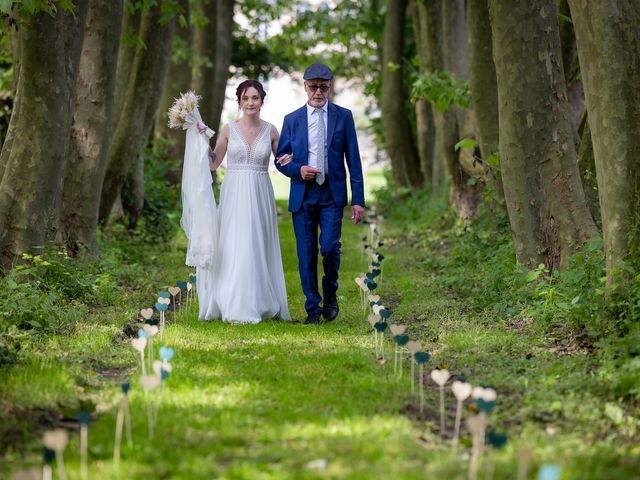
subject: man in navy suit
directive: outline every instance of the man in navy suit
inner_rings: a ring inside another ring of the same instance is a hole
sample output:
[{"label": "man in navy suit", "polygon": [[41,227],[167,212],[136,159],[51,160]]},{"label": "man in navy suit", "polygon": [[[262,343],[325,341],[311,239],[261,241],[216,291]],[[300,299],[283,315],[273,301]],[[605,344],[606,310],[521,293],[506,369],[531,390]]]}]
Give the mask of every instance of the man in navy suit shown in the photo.
[{"label": "man in navy suit", "polygon": [[[343,210],[347,203],[347,194],[345,160],[348,169],[352,195],[351,208],[351,219],[355,225],[362,220],[365,205],[361,162],[352,112],[328,101],[333,75],[329,67],[323,64],[312,64],[305,71],[303,77],[308,100],[306,105],[285,117],[276,155],[276,168],[291,179],[289,205],[296,237],[300,279],[305,296],[306,324],[319,324],[322,315],[327,321],[335,320],[339,311],[337,296]],[[319,292],[317,266],[318,242],[323,259],[322,297]]]}]

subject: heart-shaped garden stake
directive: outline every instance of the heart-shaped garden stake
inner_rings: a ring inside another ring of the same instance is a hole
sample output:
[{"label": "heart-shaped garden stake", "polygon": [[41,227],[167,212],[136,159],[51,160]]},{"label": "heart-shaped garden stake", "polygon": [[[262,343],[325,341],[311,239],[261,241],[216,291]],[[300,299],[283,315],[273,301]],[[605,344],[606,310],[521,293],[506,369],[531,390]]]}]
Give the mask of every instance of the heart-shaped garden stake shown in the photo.
[{"label": "heart-shaped garden stake", "polygon": [[141,366],[142,374],[145,375],[146,373],[144,358],[144,354],[147,343],[147,337],[140,337],[134,338],[131,342],[133,347],[140,352]]},{"label": "heart-shaped garden stake", "polygon": [[153,315],[153,309],[151,308],[146,308],[148,309],[143,309],[140,311],[140,315],[146,320],[150,320]]},{"label": "heart-shaped garden stake", "polygon": [[486,428],[486,416],[482,413],[465,419],[467,428],[471,434],[473,443],[472,452],[469,468],[469,474],[468,476],[470,480],[476,480],[477,478],[478,468],[480,455],[484,447],[484,440]]},{"label": "heart-shaped garden stake", "polygon": [[147,333],[143,328],[140,328],[138,331],[138,336],[139,338],[143,338],[147,339],[149,335]]},{"label": "heart-shaped garden stake", "polygon": [[375,290],[378,286],[378,284],[377,283],[373,281],[368,281],[370,282],[366,282],[366,286],[368,287],[369,291],[375,291]]},{"label": "heart-shaped garden stake", "polygon": [[[156,302],[155,307],[160,313],[160,331],[162,332],[164,328],[165,320],[165,312],[166,312],[168,308],[169,299],[166,299],[168,302],[166,303],[159,298],[157,304]],[[161,337],[162,339],[162,334]]]},{"label": "heart-shaped garden stake", "polygon": [[424,365],[428,362],[430,358],[430,353],[426,352],[419,351],[413,354],[414,359],[419,366],[419,378],[420,400],[420,413],[423,414],[424,398]]},{"label": "heart-shaped garden stake", "polygon": [[160,358],[165,361],[170,361],[174,356],[175,352],[173,348],[164,346],[160,348],[159,353]]},{"label": "heart-shaped garden stake", "polygon": [[154,423],[153,408],[151,404],[149,392],[157,388],[161,385],[161,377],[154,375],[142,375],[139,380],[141,385],[145,391],[146,395],[148,427],[149,438],[152,439],[154,432]]},{"label": "heart-shaped garden stake", "polygon": [[559,466],[554,464],[544,464],[540,469],[538,473],[538,480],[559,480],[561,471]]},{"label": "heart-shaped garden stake", "polygon": [[457,400],[456,412],[455,421],[453,442],[456,446],[459,439],[460,426],[463,402],[471,395],[472,391],[472,385],[466,382],[462,382],[457,380],[452,383],[451,388]]},{"label": "heart-shaped garden stake", "polygon": [[179,281],[176,282],[176,286],[181,289],[186,289],[187,285],[187,282],[179,280]]},{"label": "heart-shaped garden stake", "polygon": [[156,335],[158,333],[159,329],[157,326],[153,325],[145,324],[143,328],[143,330],[147,335],[148,337],[152,337]]},{"label": "heart-shaped garden stake", "polygon": [[158,297],[163,298],[170,298],[171,296],[169,292],[167,291],[161,291],[163,292],[158,292]]},{"label": "heart-shaped garden stake", "polygon": [[421,347],[420,341],[411,340],[407,342],[406,347],[410,354],[410,371],[411,389],[411,393],[414,394],[415,392],[414,380],[415,372],[415,359],[414,357],[415,353],[419,351]]},{"label": "heart-shaped garden stake", "polygon": [[42,442],[47,449],[54,451],[56,460],[59,478],[65,480],[67,479],[63,455],[63,451],[68,443],[68,434],[66,430],[60,429],[57,429],[45,432],[43,435]]},{"label": "heart-shaped garden stake", "polygon": [[384,309],[381,309],[379,313],[382,318],[386,319],[390,317],[392,313],[390,310],[387,310],[383,308]]},{"label": "heart-shaped garden stake", "polygon": [[384,309],[384,306],[379,304],[377,304],[372,306],[372,311],[374,315],[380,315],[380,311]]},{"label": "heart-shaped garden stake", "polygon": [[374,324],[374,328],[378,335],[376,352],[378,359],[384,359],[384,331],[388,328],[388,324],[385,320],[381,320]]},{"label": "heart-shaped garden stake", "polygon": [[394,331],[401,332],[392,336],[396,344],[395,352],[397,359],[398,367],[397,376],[398,374],[398,379],[402,377],[403,369],[403,365],[404,351],[403,347],[407,344],[409,340],[409,336],[403,333],[406,328],[404,325],[391,325],[390,329],[393,335]]},{"label": "heart-shaped garden stake", "polygon": [[148,337],[147,347],[148,349],[148,355],[149,369],[151,369],[151,365],[153,357],[153,337],[157,334],[159,330],[158,326],[145,324],[143,328],[146,333],[147,333]]},{"label": "heart-shaped garden stake", "polygon": [[166,312],[168,308],[168,305],[164,303],[159,303],[159,302],[155,304],[156,311],[157,310],[162,313]]},{"label": "heart-shaped garden stake", "polygon": [[179,294],[181,293],[181,289],[178,287],[170,287],[169,286],[168,291],[171,295],[173,298],[173,309],[175,315],[176,304],[176,300],[175,297]]},{"label": "heart-shaped garden stake", "polygon": [[472,392],[472,397],[475,401],[477,407],[481,411],[486,413],[490,411],[495,407],[497,396],[497,394],[495,390],[489,387],[475,387]]},{"label": "heart-shaped garden stake", "polygon": [[88,424],[90,420],[90,415],[86,412],[81,411],[76,415],[80,425],[80,447],[81,469],[81,480],[88,480]]},{"label": "heart-shaped garden stake", "polygon": [[444,386],[448,380],[450,376],[449,370],[444,369],[433,369],[430,374],[433,381],[438,385],[440,392],[440,429],[441,435],[445,435],[445,420],[444,397]]},{"label": "heart-shaped garden stake", "polygon": [[189,281],[193,284],[197,283],[196,282],[196,274],[194,273],[190,273],[189,276]]},{"label": "heart-shaped garden stake", "polygon": [[397,324],[391,324],[389,328],[392,335],[395,336],[403,334],[406,330],[406,326],[405,325]]},{"label": "heart-shaped garden stake", "polygon": [[43,460],[44,462],[42,474],[42,480],[53,480],[53,473],[52,469],[51,464],[55,458],[55,451],[52,450],[46,447],[43,447]]},{"label": "heart-shaped garden stake", "polygon": [[383,321],[378,321],[374,326],[374,327],[379,333],[383,333],[387,328],[388,326],[387,322]]}]

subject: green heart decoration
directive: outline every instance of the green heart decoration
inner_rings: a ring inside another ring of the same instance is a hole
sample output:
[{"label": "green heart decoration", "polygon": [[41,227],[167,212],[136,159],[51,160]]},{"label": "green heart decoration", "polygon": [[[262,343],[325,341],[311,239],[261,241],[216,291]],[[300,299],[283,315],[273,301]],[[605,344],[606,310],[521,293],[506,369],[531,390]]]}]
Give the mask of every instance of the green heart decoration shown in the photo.
[{"label": "green heart decoration", "polygon": [[387,322],[383,320],[384,321],[380,321],[375,324],[374,327],[376,330],[377,331],[381,333],[385,331],[386,330],[388,326]]},{"label": "green heart decoration", "polygon": [[400,334],[402,335],[396,335],[394,338],[395,342],[396,340],[397,345],[402,346],[406,345],[409,341],[409,336],[405,334]]},{"label": "green heart decoration", "polygon": [[430,358],[430,354],[426,352],[416,352],[414,355],[415,361],[420,364],[424,364],[428,362]]},{"label": "green heart decoration", "polygon": [[496,401],[487,401],[483,399],[479,398],[478,397],[475,401],[477,408],[481,411],[485,412],[489,412],[495,407],[496,403]]}]

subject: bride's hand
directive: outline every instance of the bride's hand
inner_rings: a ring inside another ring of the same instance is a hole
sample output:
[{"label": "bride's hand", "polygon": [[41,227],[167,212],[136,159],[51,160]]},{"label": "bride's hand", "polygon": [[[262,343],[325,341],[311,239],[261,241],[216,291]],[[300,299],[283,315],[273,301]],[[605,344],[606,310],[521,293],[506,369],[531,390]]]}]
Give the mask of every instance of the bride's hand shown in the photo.
[{"label": "bride's hand", "polygon": [[204,123],[200,122],[199,121],[196,125],[197,129],[200,134],[205,134],[208,128]]},{"label": "bride's hand", "polygon": [[276,159],[276,163],[279,165],[283,166],[288,164],[288,163],[292,162],[293,158],[293,154],[284,154]]}]

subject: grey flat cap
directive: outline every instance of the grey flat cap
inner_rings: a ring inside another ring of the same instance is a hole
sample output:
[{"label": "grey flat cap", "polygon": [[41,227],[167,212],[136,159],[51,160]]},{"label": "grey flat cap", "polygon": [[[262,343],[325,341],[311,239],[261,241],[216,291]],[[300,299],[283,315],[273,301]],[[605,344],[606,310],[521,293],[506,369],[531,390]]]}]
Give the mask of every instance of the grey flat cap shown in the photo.
[{"label": "grey flat cap", "polygon": [[304,80],[318,79],[327,80],[333,80],[333,74],[331,70],[327,65],[323,64],[312,64],[305,69],[303,76]]}]

